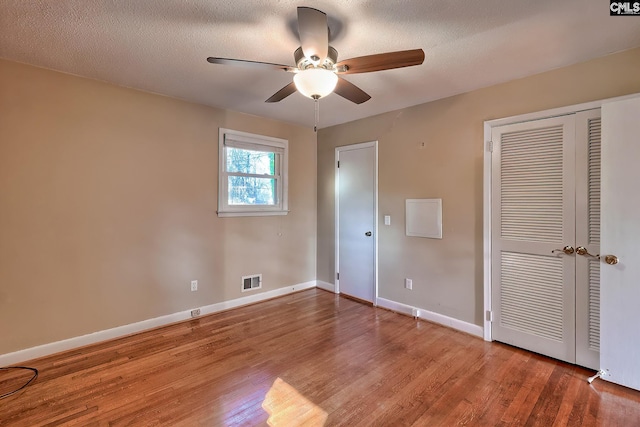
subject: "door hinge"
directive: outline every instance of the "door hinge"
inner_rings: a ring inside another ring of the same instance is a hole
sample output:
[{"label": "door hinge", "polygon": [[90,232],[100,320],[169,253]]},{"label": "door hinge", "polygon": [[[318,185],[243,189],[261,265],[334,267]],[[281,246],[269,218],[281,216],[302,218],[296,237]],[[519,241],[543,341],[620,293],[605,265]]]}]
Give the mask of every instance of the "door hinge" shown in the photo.
[{"label": "door hinge", "polygon": [[336,279],[339,280],[339,272],[337,272],[336,275]]},{"label": "door hinge", "polygon": [[487,310],[486,313],[486,321],[491,322],[493,322],[493,312],[489,310]]},{"label": "door hinge", "polygon": [[337,168],[341,167],[340,166],[340,161],[337,161]]},{"label": "door hinge", "polygon": [[493,152],[493,141],[486,141],[487,151],[492,152]]}]

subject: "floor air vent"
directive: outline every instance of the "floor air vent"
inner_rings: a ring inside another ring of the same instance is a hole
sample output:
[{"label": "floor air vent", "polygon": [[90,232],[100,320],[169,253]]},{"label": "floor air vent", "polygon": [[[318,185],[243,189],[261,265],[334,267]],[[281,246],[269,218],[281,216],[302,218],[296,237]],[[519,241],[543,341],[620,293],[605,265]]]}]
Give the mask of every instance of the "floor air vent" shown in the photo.
[{"label": "floor air vent", "polygon": [[242,290],[243,292],[261,288],[262,282],[262,276],[263,275],[259,274],[258,275],[244,276],[242,278]]}]

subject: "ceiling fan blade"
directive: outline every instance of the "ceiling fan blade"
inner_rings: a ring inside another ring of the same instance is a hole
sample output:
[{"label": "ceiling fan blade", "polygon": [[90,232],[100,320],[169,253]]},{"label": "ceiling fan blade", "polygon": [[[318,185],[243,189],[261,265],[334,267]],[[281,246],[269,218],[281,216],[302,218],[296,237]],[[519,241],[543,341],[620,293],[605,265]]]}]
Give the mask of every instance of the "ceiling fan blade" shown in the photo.
[{"label": "ceiling fan blade", "polygon": [[265,101],[265,102],[269,103],[278,102],[292,94],[296,91],[296,87],[293,81],[287,85],[281,89]]},{"label": "ceiling fan blade", "polygon": [[372,97],[355,85],[348,81],[342,78],[339,78],[334,92],[344,98],[357,104],[360,104],[365,102]]},{"label": "ceiling fan blade", "polygon": [[277,70],[292,72],[296,71],[298,69],[296,67],[278,64],[262,62],[244,60],[212,57],[208,57],[207,60],[209,63],[216,64],[238,66],[248,68],[256,69]]},{"label": "ceiling fan blade", "polygon": [[337,74],[343,74],[364,73],[419,65],[424,62],[425,55],[422,49],[409,50],[392,52],[365,56],[344,60],[336,64]]},{"label": "ceiling fan blade", "polygon": [[308,7],[297,7],[298,19],[298,29],[302,50],[306,58],[316,62],[322,63],[327,56],[328,52],[329,34],[327,16],[324,12]]}]

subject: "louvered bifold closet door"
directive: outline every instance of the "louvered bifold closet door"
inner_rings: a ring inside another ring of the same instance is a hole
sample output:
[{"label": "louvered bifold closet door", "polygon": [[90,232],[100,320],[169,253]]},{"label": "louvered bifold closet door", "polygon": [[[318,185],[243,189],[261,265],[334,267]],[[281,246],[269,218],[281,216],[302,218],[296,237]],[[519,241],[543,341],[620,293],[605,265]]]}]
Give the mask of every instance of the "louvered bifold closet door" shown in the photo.
[{"label": "louvered bifold closet door", "polygon": [[[601,128],[600,109],[581,112],[576,114],[576,245],[585,247],[589,254],[596,255],[600,253],[600,208]],[[600,260],[593,256],[576,254],[576,364],[598,370],[600,366],[599,359],[600,337]]]},{"label": "louvered bifold closet door", "polygon": [[573,246],[575,239],[575,132],[574,115],[497,127],[493,128],[492,181],[492,308],[493,312],[492,333],[493,339],[569,362],[575,362],[575,256],[556,251],[567,245]]}]

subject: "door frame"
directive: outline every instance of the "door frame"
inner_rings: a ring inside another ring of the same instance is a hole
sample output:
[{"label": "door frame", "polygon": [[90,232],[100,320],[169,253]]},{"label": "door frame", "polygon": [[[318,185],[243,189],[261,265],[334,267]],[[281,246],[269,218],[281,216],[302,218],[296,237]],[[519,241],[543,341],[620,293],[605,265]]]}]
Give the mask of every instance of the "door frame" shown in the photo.
[{"label": "door frame", "polygon": [[483,164],[483,271],[484,293],[483,337],[485,341],[492,341],[491,327],[492,319],[492,306],[491,301],[492,283],[492,248],[491,244],[492,232],[492,171],[492,132],[494,127],[572,114],[582,111],[600,108],[604,103],[634,98],[639,94],[632,94],[619,97],[605,99],[584,103],[503,118],[485,121],[484,128],[483,151],[484,155]]},{"label": "door frame", "polygon": [[373,262],[374,268],[373,276],[374,280],[373,301],[373,305],[377,307],[378,293],[378,140],[373,141],[335,147],[335,154],[334,170],[335,184],[335,255],[335,269],[334,273],[335,285],[335,293],[340,294],[339,280],[336,273],[340,271],[339,260],[339,226],[340,222],[339,211],[339,197],[340,193],[338,164],[340,152],[366,148],[374,147],[374,231],[374,258]]}]

